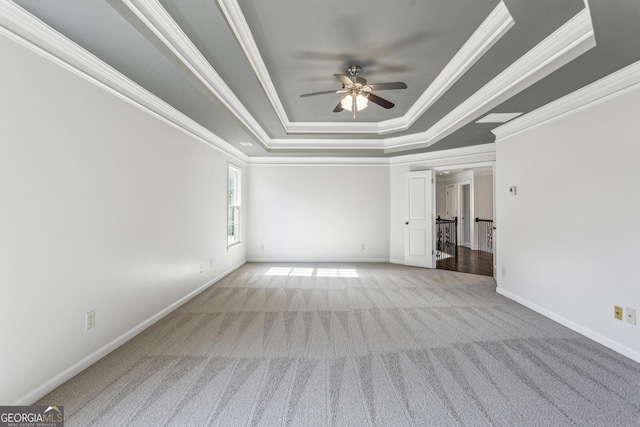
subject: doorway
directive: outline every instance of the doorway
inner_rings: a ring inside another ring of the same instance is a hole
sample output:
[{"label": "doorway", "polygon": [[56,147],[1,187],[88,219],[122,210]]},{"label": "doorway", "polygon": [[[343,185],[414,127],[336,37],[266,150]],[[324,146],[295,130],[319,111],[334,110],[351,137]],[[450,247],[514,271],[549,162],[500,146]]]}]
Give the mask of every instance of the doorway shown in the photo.
[{"label": "doorway", "polygon": [[477,236],[478,229],[476,220],[493,220],[494,204],[494,175],[493,165],[471,169],[438,171],[436,175],[436,207],[437,217],[456,220],[457,248],[454,255],[438,257],[436,263],[436,268],[483,275],[493,276],[493,253],[487,251],[484,246],[480,248],[479,243],[484,236]]}]

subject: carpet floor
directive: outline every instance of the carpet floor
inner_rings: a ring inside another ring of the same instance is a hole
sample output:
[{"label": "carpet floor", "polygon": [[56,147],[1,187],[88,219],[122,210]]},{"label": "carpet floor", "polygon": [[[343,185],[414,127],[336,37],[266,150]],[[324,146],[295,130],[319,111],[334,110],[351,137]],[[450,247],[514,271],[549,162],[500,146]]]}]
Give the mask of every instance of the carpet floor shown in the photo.
[{"label": "carpet floor", "polygon": [[569,426],[640,425],[640,365],[496,293],[494,278],[441,270],[429,270],[386,264],[256,264],[249,262],[46,396],[38,404],[65,405],[66,426],[219,426]]}]

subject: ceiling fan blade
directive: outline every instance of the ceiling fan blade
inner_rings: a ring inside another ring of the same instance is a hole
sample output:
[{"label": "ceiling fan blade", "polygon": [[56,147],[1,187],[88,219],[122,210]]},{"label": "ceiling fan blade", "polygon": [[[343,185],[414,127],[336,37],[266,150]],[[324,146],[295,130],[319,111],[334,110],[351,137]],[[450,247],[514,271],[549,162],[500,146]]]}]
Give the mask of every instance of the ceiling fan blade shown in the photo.
[{"label": "ceiling fan blade", "polygon": [[340,93],[345,93],[348,91],[346,90],[341,89],[339,90],[333,90],[317,92],[313,93],[301,94],[300,97],[305,97],[319,95],[325,94]]},{"label": "ceiling fan blade", "polygon": [[344,86],[351,85],[353,85],[353,82],[349,76],[342,74],[334,74],[334,77],[340,81]]},{"label": "ceiling fan blade", "polygon": [[394,104],[387,100],[379,97],[371,93],[369,93],[368,98],[368,100],[381,106],[384,108],[389,109],[395,106],[394,105]]},{"label": "ceiling fan blade", "polygon": [[339,102],[336,107],[335,107],[333,111],[335,113],[344,111],[343,110],[343,106],[342,108],[341,102]]},{"label": "ceiling fan blade", "polygon": [[367,83],[366,79],[362,77],[358,76],[356,76],[356,83],[363,84],[361,85],[366,85]]},{"label": "ceiling fan blade", "polygon": [[380,90],[401,89],[406,89],[407,85],[403,82],[390,82],[392,83],[388,83],[372,84],[368,85],[371,89],[372,90]]}]

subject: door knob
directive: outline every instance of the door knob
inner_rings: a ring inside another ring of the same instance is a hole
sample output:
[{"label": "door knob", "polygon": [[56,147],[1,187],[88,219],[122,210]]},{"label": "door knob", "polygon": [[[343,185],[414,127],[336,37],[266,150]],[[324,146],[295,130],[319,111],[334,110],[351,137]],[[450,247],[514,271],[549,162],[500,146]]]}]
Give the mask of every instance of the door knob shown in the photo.
[{"label": "door knob", "polygon": [[406,220],[405,225],[408,225],[409,223],[409,221],[407,221]]}]

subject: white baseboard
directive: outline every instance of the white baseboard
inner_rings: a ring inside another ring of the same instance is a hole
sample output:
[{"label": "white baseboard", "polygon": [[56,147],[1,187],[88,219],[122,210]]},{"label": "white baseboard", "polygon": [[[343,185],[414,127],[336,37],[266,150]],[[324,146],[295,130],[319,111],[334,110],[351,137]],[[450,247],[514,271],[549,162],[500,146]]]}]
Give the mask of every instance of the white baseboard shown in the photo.
[{"label": "white baseboard", "polygon": [[391,259],[390,258],[389,263],[395,264],[399,264],[404,265],[405,263],[404,259]]},{"label": "white baseboard", "polygon": [[277,258],[279,257],[265,257],[263,258],[248,258],[246,262],[269,263],[386,263],[391,262],[386,258],[332,258],[310,257],[295,258],[289,257]]},{"label": "white baseboard", "polygon": [[526,307],[531,309],[544,316],[572,330],[621,354],[639,363],[640,363],[640,352],[630,348],[615,341],[579,324],[527,300],[499,287],[495,290],[500,294]]},{"label": "white baseboard", "polygon": [[225,271],[182,298],[167,307],[118,337],[94,352],[19,398],[9,405],[16,406],[20,406],[31,405],[51,391],[93,364],[168,314],[217,282],[246,263],[243,260],[241,263]]}]

